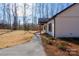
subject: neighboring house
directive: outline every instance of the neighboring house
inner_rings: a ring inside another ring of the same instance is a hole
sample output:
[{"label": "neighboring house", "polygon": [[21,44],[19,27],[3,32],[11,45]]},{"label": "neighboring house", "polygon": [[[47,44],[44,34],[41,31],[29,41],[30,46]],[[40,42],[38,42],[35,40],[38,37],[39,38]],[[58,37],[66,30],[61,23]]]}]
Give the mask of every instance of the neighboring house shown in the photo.
[{"label": "neighboring house", "polygon": [[43,21],[43,25],[42,25],[44,29],[45,27],[43,26],[46,26],[46,30],[45,28],[43,31],[45,30],[45,32],[55,37],[79,37],[79,4],[73,4],[69,6],[55,15],[49,19],[48,20],[48,21],[44,23]]}]

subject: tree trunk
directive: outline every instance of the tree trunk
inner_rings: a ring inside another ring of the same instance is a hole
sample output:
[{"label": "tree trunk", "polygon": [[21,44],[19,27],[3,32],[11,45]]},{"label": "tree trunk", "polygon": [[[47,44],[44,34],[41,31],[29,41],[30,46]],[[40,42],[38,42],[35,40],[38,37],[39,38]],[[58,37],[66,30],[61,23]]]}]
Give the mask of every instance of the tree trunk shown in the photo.
[{"label": "tree trunk", "polygon": [[17,11],[16,2],[14,5],[14,21],[13,26],[13,30],[17,30]]}]

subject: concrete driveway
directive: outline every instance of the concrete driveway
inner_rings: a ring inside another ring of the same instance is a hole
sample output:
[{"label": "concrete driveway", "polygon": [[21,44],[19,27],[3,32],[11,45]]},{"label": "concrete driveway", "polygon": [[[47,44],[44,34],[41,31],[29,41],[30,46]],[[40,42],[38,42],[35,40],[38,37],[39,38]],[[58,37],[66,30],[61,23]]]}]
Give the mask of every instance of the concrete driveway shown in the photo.
[{"label": "concrete driveway", "polygon": [[0,49],[0,56],[45,56],[46,55],[43,48],[40,38],[41,37],[37,34],[38,35],[34,36],[33,40],[27,43],[26,43],[12,47],[8,48]]}]

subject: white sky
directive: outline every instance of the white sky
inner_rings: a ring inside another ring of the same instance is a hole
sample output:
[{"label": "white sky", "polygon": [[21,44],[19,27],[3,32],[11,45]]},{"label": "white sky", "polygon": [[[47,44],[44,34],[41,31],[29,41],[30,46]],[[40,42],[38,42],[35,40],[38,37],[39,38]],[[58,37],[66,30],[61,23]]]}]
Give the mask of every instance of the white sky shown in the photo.
[{"label": "white sky", "polygon": [[[18,7],[18,11],[17,11],[18,16],[23,16],[23,4],[21,3],[18,4],[19,7]],[[31,6],[33,5],[31,3],[28,3],[28,5],[26,6],[26,16],[28,16],[31,15],[32,11],[31,11]],[[29,6],[28,6],[29,5]],[[27,8],[28,7],[28,8]]]}]

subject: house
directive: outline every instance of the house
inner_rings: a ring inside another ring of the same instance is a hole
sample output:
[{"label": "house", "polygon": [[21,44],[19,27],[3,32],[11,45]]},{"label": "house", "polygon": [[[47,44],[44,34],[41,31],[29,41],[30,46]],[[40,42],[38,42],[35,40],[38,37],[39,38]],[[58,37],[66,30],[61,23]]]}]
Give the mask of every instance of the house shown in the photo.
[{"label": "house", "polygon": [[38,24],[39,22],[39,27],[40,31],[46,32],[47,26],[46,28],[45,23],[50,19],[46,18],[39,18]]},{"label": "house", "polygon": [[[79,37],[79,4],[75,4],[75,3],[69,6],[52,17],[48,19],[48,21],[47,22],[43,22],[43,25],[42,26],[43,26],[43,31],[45,31],[47,33],[55,37]],[[46,27],[46,28],[45,27]],[[44,29],[45,28],[45,29]]]}]

